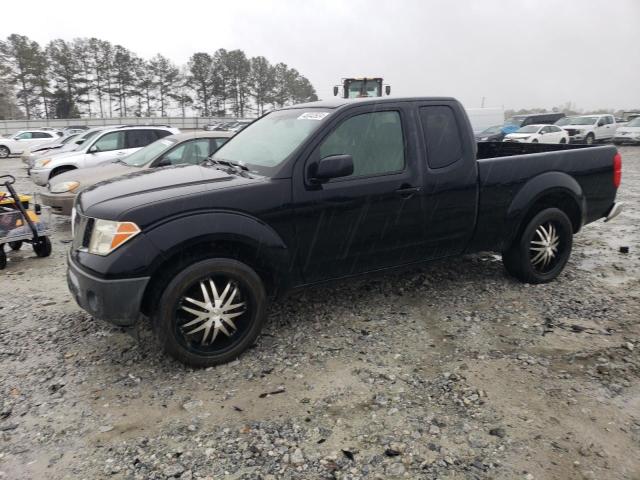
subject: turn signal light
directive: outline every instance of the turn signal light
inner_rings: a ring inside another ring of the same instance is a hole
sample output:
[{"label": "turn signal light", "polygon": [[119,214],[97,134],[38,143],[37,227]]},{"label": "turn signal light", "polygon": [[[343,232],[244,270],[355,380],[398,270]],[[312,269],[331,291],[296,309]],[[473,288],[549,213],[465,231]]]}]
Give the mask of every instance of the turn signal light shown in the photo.
[{"label": "turn signal light", "polygon": [[619,187],[621,183],[622,167],[622,159],[621,154],[617,152],[614,157],[613,162],[613,183],[615,188]]}]

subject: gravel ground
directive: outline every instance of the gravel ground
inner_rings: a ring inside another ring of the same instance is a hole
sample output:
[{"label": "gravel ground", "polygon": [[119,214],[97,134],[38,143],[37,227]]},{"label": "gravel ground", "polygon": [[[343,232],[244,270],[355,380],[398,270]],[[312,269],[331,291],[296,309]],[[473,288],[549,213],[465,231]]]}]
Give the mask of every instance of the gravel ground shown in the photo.
[{"label": "gravel ground", "polygon": [[[576,238],[572,259],[560,280],[544,286],[523,285],[507,277],[497,256],[490,254],[466,256],[406,272],[374,277],[306,291],[272,307],[269,322],[257,345],[232,364],[204,370],[192,370],[162,355],[147,327],[141,329],[139,341],[89,317],[71,299],[64,280],[65,256],[71,235],[68,220],[56,219],[51,258],[36,258],[29,246],[9,254],[9,265],[0,275],[0,479],[199,479],[434,478],[443,479],[640,479],[640,273],[640,148],[624,147],[623,185],[618,197],[627,203],[625,212],[613,222],[588,225]],[[35,191],[18,159],[1,160],[2,169],[18,176],[22,192]],[[629,254],[619,253],[620,246],[629,246]]]}]

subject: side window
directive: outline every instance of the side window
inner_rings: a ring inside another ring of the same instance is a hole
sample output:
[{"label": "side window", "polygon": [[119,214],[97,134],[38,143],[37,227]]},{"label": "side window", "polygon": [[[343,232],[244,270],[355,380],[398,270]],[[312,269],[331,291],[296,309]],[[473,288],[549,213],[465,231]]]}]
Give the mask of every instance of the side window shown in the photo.
[{"label": "side window", "polygon": [[111,132],[104,135],[97,140],[92,146],[101,152],[117,150],[124,148],[124,132],[121,131],[117,132]]},{"label": "side window", "polygon": [[348,154],[353,157],[354,171],[350,177],[373,175],[400,171],[404,168],[405,162],[404,140],[399,112],[393,111],[378,112],[361,114],[345,120],[332,132],[327,136],[319,147],[319,159],[333,155]]},{"label": "side window", "polygon": [[609,124],[613,124],[614,122],[614,120],[612,116],[607,116],[606,119],[606,123]]},{"label": "side window", "polygon": [[20,140],[29,139],[33,138],[32,136],[32,132],[24,132],[14,137],[15,139]]},{"label": "side window", "polygon": [[424,139],[427,150],[427,161],[430,167],[435,169],[445,167],[452,164],[461,159],[463,155],[460,131],[455,116],[454,111],[448,106],[429,106],[420,108],[420,115],[422,126]]},{"label": "side window", "polygon": [[160,139],[170,135],[172,133],[166,130],[161,130],[159,129],[154,131],[155,133],[156,139]]},{"label": "side window", "polygon": [[32,132],[32,137],[33,139],[40,138],[38,139],[47,138],[51,138],[53,137],[49,134],[44,132]]},{"label": "side window", "polygon": [[229,140],[229,138],[217,138],[211,140],[211,145],[210,154],[212,154]]},{"label": "side window", "polygon": [[126,144],[127,144],[126,148],[140,148],[145,146],[153,142],[159,138],[162,138],[156,136],[156,130],[137,129],[133,130],[126,131],[127,140]]},{"label": "side window", "polygon": [[169,163],[173,165],[184,164],[198,164],[203,162],[209,155],[209,139],[201,139],[189,141],[183,143],[164,155],[161,161],[163,165]]}]

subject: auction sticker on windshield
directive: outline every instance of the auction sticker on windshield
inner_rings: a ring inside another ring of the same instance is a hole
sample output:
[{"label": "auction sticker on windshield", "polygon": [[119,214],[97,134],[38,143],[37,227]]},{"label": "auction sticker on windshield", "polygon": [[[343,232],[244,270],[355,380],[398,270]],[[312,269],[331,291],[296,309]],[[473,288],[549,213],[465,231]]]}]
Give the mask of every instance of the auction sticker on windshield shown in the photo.
[{"label": "auction sticker on windshield", "polygon": [[298,120],[321,120],[326,117],[330,113],[328,112],[306,112],[297,117]]}]

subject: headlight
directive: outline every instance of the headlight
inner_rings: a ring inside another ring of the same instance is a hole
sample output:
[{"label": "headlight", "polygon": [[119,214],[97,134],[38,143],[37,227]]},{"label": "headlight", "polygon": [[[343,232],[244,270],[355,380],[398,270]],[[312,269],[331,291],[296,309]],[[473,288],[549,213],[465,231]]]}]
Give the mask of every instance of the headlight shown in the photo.
[{"label": "headlight", "polygon": [[53,185],[50,189],[50,193],[60,193],[73,192],[79,187],[80,183],[76,181],[68,181]]},{"label": "headlight", "polygon": [[88,249],[89,253],[95,254],[103,256],[107,255],[127,241],[136,236],[140,231],[139,227],[134,222],[121,222],[96,219],[94,224]]},{"label": "headlight", "polygon": [[36,161],[34,167],[37,168],[41,168],[45,166],[51,162],[51,159],[49,158],[45,159],[41,159]]}]

